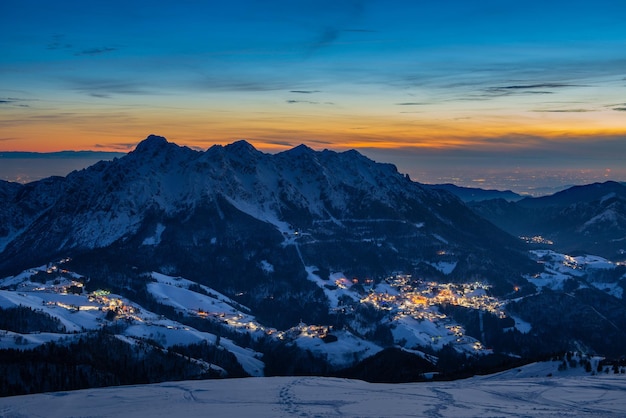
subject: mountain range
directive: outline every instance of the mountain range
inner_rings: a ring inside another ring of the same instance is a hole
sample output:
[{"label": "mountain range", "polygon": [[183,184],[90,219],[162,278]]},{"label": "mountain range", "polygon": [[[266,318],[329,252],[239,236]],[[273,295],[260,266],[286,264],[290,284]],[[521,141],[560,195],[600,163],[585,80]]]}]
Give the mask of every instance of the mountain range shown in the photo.
[{"label": "mountain range", "polygon": [[[24,185],[3,182],[0,195],[4,197],[0,218],[3,226],[0,248],[0,274],[7,274],[57,258],[70,256],[78,263],[93,258],[104,263],[181,275],[211,285],[231,295],[245,293],[241,302],[257,308],[271,295],[281,314],[273,320],[293,325],[300,319],[301,304],[321,297],[318,287],[306,279],[306,266],[315,266],[326,280],[330,271],[342,271],[354,278],[383,277],[397,271],[438,276],[430,264],[451,260],[457,264],[451,276],[460,280],[479,274],[490,279],[500,294],[524,283],[520,275],[532,268],[522,250],[522,244],[475,214],[451,194],[427,188],[399,174],[393,165],[375,163],[356,152],[315,151],[304,146],[274,155],[261,153],[244,141],[199,152],[167,142],[163,137],[150,136],[126,157],[109,162],[103,162],[61,178],[52,178]],[[296,289],[305,293],[298,301],[284,298]],[[305,311],[314,316],[315,309]]]},{"label": "mountain range", "polygon": [[577,254],[595,254],[617,261],[626,261],[626,184],[614,181],[581,186],[575,186],[549,196],[537,197],[528,197],[515,201],[508,201],[501,198],[467,203],[476,213],[488,219],[499,227],[515,236],[533,237],[538,236],[552,243],[552,247],[562,252]]},{"label": "mountain range", "polygon": [[[626,305],[623,298],[626,272],[617,259],[593,252],[602,248],[576,238],[599,239],[605,235],[618,244],[621,231],[604,220],[623,222],[622,185],[609,183],[568,190],[550,197],[519,200],[493,191],[471,192],[482,199],[458,197],[459,189],[424,185],[410,180],[392,165],[374,162],[357,152],[316,151],[303,145],[277,154],[262,153],[244,140],[198,152],[152,134],[125,156],[58,177],[22,184],[0,181],[0,279],[0,306],[6,319],[0,349],[13,350],[28,346],[39,352],[36,364],[13,351],[4,356],[17,359],[5,371],[5,376],[40,376],[37,370],[56,367],[80,388],[96,384],[79,370],[90,370],[104,382],[123,383],[151,382],[174,378],[256,375],[313,374],[360,378],[377,381],[411,381],[436,372],[448,378],[501,369],[567,350],[619,358],[626,343]],[[19,384],[47,388],[52,383],[4,382],[6,393],[29,393]],[[97,362],[81,354],[91,350],[110,352],[107,361]],[[53,360],[65,349],[77,363],[73,366]],[[176,375],[166,364],[177,364],[181,355],[187,360]],[[100,370],[106,362],[108,369],[135,370],[131,375]],[[66,348],[56,346],[62,337],[74,341]],[[570,242],[580,243],[570,255]]]}]

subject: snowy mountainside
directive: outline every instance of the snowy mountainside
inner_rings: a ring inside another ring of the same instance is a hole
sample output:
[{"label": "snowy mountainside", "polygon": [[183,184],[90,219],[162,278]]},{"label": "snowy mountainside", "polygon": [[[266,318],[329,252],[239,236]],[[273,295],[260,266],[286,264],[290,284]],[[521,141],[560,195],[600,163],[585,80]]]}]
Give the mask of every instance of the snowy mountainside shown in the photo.
[{"label": "snowy mountainside", "polygon": [[[0,348],[11,348],[32,349],[38,345],[51,341],[59,342],[67,339],[76,340],[82,334],[108,327],[114,328],[114,334],[131,344],[148,341],[155,342],[156,346],[166,348],[176,345],[186,345],[204,342],[215,345],[217,340],[216,335],[200,331],[150,311],[125,297],[100,290],[87,293],[84,289],[85,278],[63,269],[63,263],[26,270],[15,277],[10,277],[0,280],[0,308],[9,309],[20,306],[45,314],[59,321],[63,329],[56,333],[19,333],[5,330],[0,338]],[[179,293],[191,284],[182,280],[154,273],[156,282],[151,282],[156,299],[163,298],[174,303],[189,302],[189,295]],[[263,376],[263,364],[258,358],[261,354],[239,346],[226,338],[221,338],[218,345],[234,355],[249,375]],[[196,294],[196,306],[218,306],[219,311],[223,310],[240,319],[246,315],[236,309],[237,303],[205,287],[205,294]],[[247,316],[247,320],[251,322],[255,318]]]},{"label": "snowy mountainside", "polygon": [[[72,262],[67,258],[0,279],[0,347],[4,356],[15,356],[11,349],[42,357],[38,366],[20,360],[0,366],[5,378],[0,380],[0,393],[13,394],[117,384],[136,384],[144,381],[113,379],[80,383],[81,376],[69,377],[85,367],[96,368],[90,375],[97,376],[106,365],[90,363],[90,354],[114,349],[138,361],[149,358],[148,381],[156,382],[168,379],[250,375],[326,375],[399,382],[421,380],[438,373],[448,378],[513,367],[549,353],[564,349],[577,349],[587,353],[605,352],[614,357],[620,356],[625,326],[622,292],[626,274],[611,283],[605,273],[622,274],[620,266],[596,256],[573,257],[548,251],[534,251],[533,256],[546,266],[543,274],[527,278],[539,291],[528,295],[515,294],[512,299],[501,299],[491,294],[490,285],[480,282],[461,283],[429,281],[397,273],[381,281],[348,279],[344,273],[332,272],[327,281],[319,277],[320,272],[312,266],[307,267],[309,281],[322,290],[328,301],[326,322],[301,323],[287,328],[274,328],[260,322],[252,310],[234,299],[203,284],[177,276],[136,271],[131,288],[121,288],[118,294],[102,289],[98,275],[83,275],[68,270]],[[66,346],[70,353],[80,349],[76,366],[66,371],[68,378],[60,383],[11,380],[11,376],[34,374],[53,360],[47,357]],[[175,360],[188,369],[184,375],[173,375],[158,365]],[[569,361],[568,377],[574,372]]]},{"label": "snowy mountainside", "polygon": [[507,202],[501,199],[469,203],[476,212],[506,231],[516,236],[539,237],[542,244],[550,243],[551,248],[559,252],[570,254],[574,253],[595,254],[614,261],[626,261],[626,184],[608,180],[607,182],[572,187],[552,195],[536,198],[528,197],[515,202]]},{"label": "snowy mountainside", "polygon": [[534,250],[530,252],[547,267],[544,272],[528,278],[530,282],[541,288],[547,288],[553,290],[573,290],[578,288],[593,287],[606,292],[619,299],[623,299],[624,289],[626,285],[626,271],[623,264],[616,264],[602,257],[586,255],[580,256],[573,256],[557,253],[551,250]]},{"label": "snowy mountainside", "polygon": [[[534,251],[532,255],[545,265],[545,272],[527,279],[540,290],[536,293],[502,300],[492,295],[488,284],[480,282],[460,283],[427,281],[398,273],[381,281],[350,279],[340,272],[331,273],[328,280],[321,279],[315,267],[308,267],[309,280],[322,289],[328,300],[328,322],[301,323],[289,328],[273,328],[260,322],[249,307],[203,284],[177,276],[137,272],[132,289],[122,289],[120,296],[100,289],[97,277],[78,274],[68,270],[72,260],[65,259],[0,279],[0,309],[21,307],[49,316],[58,322],[52,329],[42,328],[35,332],[7,327],[0,338],[0,348],[32,349],[42,344],[76,338],[97,330],[106,330],[128,343],[147,342],[164,349],[201,343],[217,347],[231,354],[249,375],[346,373],[340,370],[351,368],[356,373],[367,359],[380,354],[383,360],[388,347],[394,347],[424,360],[428,367],[409,378],[414,379],[444,364],[442,371],[456,362],[488,363],[507,352],[515,354],[509,361],[513,364],[539,339],[542,347],[535,347],[535,356],[561,349],[575,348],[590,352],[608,351],[601,345],[608,341],[617,351],[608,353],[618,356],[621,331],[624,327],[622,290],[626,280],[620,266],[596,256],[573,257],[549,251]],[[600,336],[567,334],[573,326],[584,331],[587,327],[604,330]],[[594,308],[573,303],[577,298],[591,304],[596,297],[603,305]],[[607,281],[606,272],[621,275],[612,282]],[[569,316],[557,332],[552,324]],[[567,346],[558,342],[573,337]],[[548,298],[551,306],[544,306],[543,298]],[[577,280],[578,287],[573,286],[570,280]],[[560,295],[569,301],[561,304]]]},{"label": "snowy mountainside", "polygon": [[[260,152],[244,140],[198,152],[152,135],[127,156],[71,173],[65,178],[43,180],[23,186],[22,193],[6,193],[2,203],[4,224],[0,257],[0,273],[14,274],[37,263],[68,256],[85,268],[106,269],[105,264],[170,273],[201,282],[224,293],[257,311],[261,307],[263,320],[275,326],[297,323],[305,310],[308,322],[318,321],[326,310],[317,301],[325,297],[312,283],[306,284],[306,266],[316,266],[326,280],[328,271],[342,271],[351,276],[381,278],[395,271],[420,272],[461,281],[475,275],[493,282],[495,292],[509,293],[515,284],[524,287],[523,273],[531,273],[536,266],[521,250],[521,244],[475,214],[451,194],[423,187],[397,172],[395,166],[373,162],[357,152],[315,151],[303,145],[274,155]],[[455,268],[445,273],[434,267],[442,262],[455,264]],[[275,315],[266,304],[271,297],[283,314]],[[292,297],[298,295],[312,303],[301,303]]]},{"label": "snowy mountainside", "polygon": [[623,347],[626,342],[626,314],[624,294],[626,287],[626,265],[622,262],[616,263],[602,257],[591,255],[581,255],[573,256],[547,250],[532,250],[531,254],[545,267],[542,272],[527,277],[528,281],[539,290],[533,294],[510,300],[506,305],[507,312],[513,317],[519,318],[532,324],[532,334],[536,334],[543,345],[562,345],[568,350],[582,350],[589,353],[597,353],[614,358],[618,358],[624,355]]}]

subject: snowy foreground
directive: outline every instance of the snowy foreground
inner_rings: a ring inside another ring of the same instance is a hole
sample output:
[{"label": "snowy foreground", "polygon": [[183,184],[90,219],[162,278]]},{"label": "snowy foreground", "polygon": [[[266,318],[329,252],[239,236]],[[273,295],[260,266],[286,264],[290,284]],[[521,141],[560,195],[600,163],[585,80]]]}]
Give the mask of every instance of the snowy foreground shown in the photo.
[{"label": "snowy foreground", "polygon": [[613,375],[527,378],[507,372],[503,374],[457,381],[404,384],[373,384],[355,380],[312,377],[279,377],[173,382],[149,385],[118,387],[0,398],[0,417],[102,417],[113,416],[136,417],[255,417],[417,417],[501,417],[505,416],[528,417],[626,416],[626,377]]}]

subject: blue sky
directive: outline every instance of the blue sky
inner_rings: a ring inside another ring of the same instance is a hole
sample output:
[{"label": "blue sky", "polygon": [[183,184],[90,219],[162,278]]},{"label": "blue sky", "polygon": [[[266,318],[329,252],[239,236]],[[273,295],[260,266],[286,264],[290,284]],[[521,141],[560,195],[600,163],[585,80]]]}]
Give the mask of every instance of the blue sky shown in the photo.
[{"label": "blue sky", "polygon": [[626,149],[626,6],[624,1],[349,1],[52,1],[6,0],[0,3],[0,51],[0,150],[58,151],[64,149],[128,150],[149,133],[161,134],[178,143],[200,148],[245,138],[262,150],[272,152],[303,143],[315,148],[358,149],[376,159],[397,163],[406,172],[417,172],[417,168],[445,164],[474,167],[570,168],[619,169]]}]

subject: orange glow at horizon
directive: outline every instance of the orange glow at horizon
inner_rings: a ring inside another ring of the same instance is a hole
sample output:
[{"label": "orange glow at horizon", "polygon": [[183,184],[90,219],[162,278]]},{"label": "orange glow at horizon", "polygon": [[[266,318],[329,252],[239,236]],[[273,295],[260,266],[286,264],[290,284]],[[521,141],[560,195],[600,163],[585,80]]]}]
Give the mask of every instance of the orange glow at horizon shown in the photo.
[{"label": "orange glow at horizon", "polygon": [[188,112],[163,112],[127,114],[124,118],[117,114],[93,114],[76,117],[60,117],[53,122],[43,117],[19,124],[0,120],[0,126],[4,126],[5,136],[0,143],[0,151],[23,151],[46,152],[69,150],[130,151],[137,143],[150,134],[163,135],[171,142],[199,149],[205,149],[215,144],[224,145],[243,138],[262,151],[278,152],[303,143],[315,149],[329,148],[338,150],[371,148],[380,149],[408,148],[434,150],[463,149],[501,151],[531,147],[535,141],[589,141],[626,136],[626,123],[611,113],[599,119],[597,114],[588,118],[575,114],[539,115],[508,115],[468,118],[446,117],[436,118],[431,114],[419,118],[402,115],[382,115],[318,114],[314,115],[265,113],[242,114],[233,111],[214,114],[195,111]]}]

